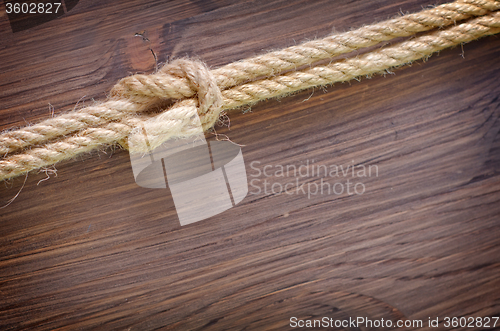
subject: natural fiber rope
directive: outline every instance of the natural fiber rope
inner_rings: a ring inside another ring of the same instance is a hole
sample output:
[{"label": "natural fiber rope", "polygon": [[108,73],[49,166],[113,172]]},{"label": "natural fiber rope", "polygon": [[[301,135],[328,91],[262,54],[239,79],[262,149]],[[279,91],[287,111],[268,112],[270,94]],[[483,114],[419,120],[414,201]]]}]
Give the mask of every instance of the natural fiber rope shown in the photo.
[{"label": "natural fiber rope", "polygon": [[[433,53],[459,44],[469,42],[483,36],[500,33],[500,12],[495,12],[445,30],[439,30],[430,34],[421,36],[389,47],[379,49],[354,58],[350,58],[322,66],[313,67],[298,71],[293,71],[280,76],[276,76],[244,84],[222,91],[223,104],[219,112],[240,107],[270,98],[276,97],[316,86],[325,85],[347,81],[360,76],[370,75],[427,57]],[[188,104],[189,100],[184,100],[166,112],[146,121],[143,125],[148,133],[148,143],[151,148],[155,148],[168,139],[179,136],[180,127],[175,126],[175,114],[177,109],[187,113]],[[129,146],[132,152],[144,152],[148,150],[144,135],[140,134],[131,136],[137,140],[128,138],[135,145]],[[200,119],[205,129],[213,126],[218,118],[218,114],[200,114]],[[163,125],[168,122],[171,126]]]},{"label": "natural fiber rope", "polygon": [[[179,101],[168,110],[156,116],[140,114],[159,101],[155,96],[164,96],[154,89],[150,89],[143,95],[134,94],[132,99],[113,99],[96,107],[92,111],[106,116],[96,116],[105,119],[104,123],[98,124],[89,119],[90,124],[82,127],[78,133],[44,145],[39,147],[35,147],[7,157],[0,161],[0,179],[7,179],[37,168],[44,167],[93,149],[102,145],[122,141],[130,134],[131,151],[140,152],[147,150],[141,134],[134,134],[133,128],[146,127],[150,144],[154,147],[171,137],[189,136],[195,126],[191,121],[191,115],[198,111],[200,118],[205,129],[213,126],[221,111],[315,86],[349,80],[358,76],[368,75],[423,58],[437,51],[484,36],[500,32],[500,14],[495,12],[469,21],[445,30],[440,30],[385,48],[370,52],[355,58],[351,58],[321,66],[309,68],[235,86],[220,92],[219,82],[216,73],[218,69],[211,72],[197,61],[177,60],[161,69],[176,82],[187,81],[186,95],[197,93],[198,100],[186,99]],[[131,96],[122,92],[118,93],[115,88],[112,95]],[[115,109],[106,108],[114,103]],[[117,86],[125,86],[122,80]],[[492,1],[482,1],[483,5]],[[181,87],[178,91],[185,91]],[[219,108],[221,95],[222,102]]]},{"label": "natural fiber rope", "polygon": [[[500,0],[459,0],[452,3],[447,3],[427,10],[378,23],[340,34],[335,34],[319,40],[314,40],[295,46],[228,64],[212,71],[219,89],[223,90],[260,77],[277,75],[284,71],[292,70],[321,60],[327,59],[399,37],[407,37],[416,33],[444,27],[474,16],[481,16],[493,11],[500,9]],[[163,75],[134,75],[121,80],[112,90],[118,95],[136,96],[135,95],[163,97],[170,94],[174,98],[182,98],[194,96],[195,90],[190,90],[186,81]]]},{"label": "natural fiber rope", "polygon": [[[500,0],[458,0],[452,3],[448,3],[416,13],[389,20],[344,33],[332,35],[323,39],[311,41],[306,43],[232,63],[212,71],[217,85],[222,90],[262,77],[275,75],[285,71],[367,47],[398,37],[407,37],[419,32],[427,31],[439,27],[443,27],[471,17],[484,15],[489,11],[500,10]],[[155,97],[165,99],[181,99],[193,96],[197,92],[185,77],[164,71],[151,75],[134,75],[123,79],[111,90],[111,99],[101,104],[46,120],[38,124],[0,135],[0,156],[18,151],[30,146],[42,144],[52,139],[93,127],[98,127],[111,121],[115,121],[134,113],[143,112],[159,101]]]}]

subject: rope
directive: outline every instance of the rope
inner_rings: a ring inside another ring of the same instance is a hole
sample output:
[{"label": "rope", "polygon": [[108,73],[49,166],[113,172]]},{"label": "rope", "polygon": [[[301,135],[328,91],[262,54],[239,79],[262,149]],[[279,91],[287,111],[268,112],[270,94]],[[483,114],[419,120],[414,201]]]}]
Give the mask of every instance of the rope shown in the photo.
[{"label": "rope", "polygon": [[[407,37],[416,33],[443,27],[474,16],[480,16],[492,11],[500,9],[500,0],[459,0],[452,3],[448,3],[417,13],[411,14],[344,33],[329,36],[323,39],[313,41],[229,64],[212,71],[219,89],[224,90],[261,77],[277,75],[283,72],[367,47],[398,37]],[[111,99],[101,104],[46,120],[38,124],[0,135],[0,156],[16,152],[30,146],[42,144],[50,140],[88,128],[101,126],[111,121],[116,121],[132,114],[146,111],[163,99],[179,99],[191,97],[197,92],[184,76],[165,70],[152,75],[134,75],[123,79],[111,90]]]},{"label": "rope", "polygon": [[[201,62],[180,59],[166,65],[157,73],[149,76],[135,75],[123,79],[112,89],[110,99],[99,105],[85,108],[81,111],[65,114],[30,127],[0,135],[0,152],[6,156],[0,162],[0,179],[7,179],[37,168],[43,167],[108,144],[128,139],[130,152],[143,152],[149,150],[141,130],[146,127],[150,147],[155,148],[169,138],[190,136],[195,128],[192,115],[198,113],[204,129],[212,127],[218,119],[220,112],[315,86],[332,84],[383,71],[429,56],[435,52],[488,35],[500,32],[500,13],[487,11],[500,9],[500,1],[470,0],[446,4],[415,14],[405,16],[345,33],[230,64],[210,72]],[[479,15],[484,15],[447,29],[439,30],[355,57],[294,71],[288,70],[397,37],[405,36],[449,24],[456,20]],[[161,101],[168,98],[179,99],[169,110],[156,115],[147,112]],[[264,79],[253,80],[267,75],[275,75]],[[320,50],[315,53],[311,49]]]}]

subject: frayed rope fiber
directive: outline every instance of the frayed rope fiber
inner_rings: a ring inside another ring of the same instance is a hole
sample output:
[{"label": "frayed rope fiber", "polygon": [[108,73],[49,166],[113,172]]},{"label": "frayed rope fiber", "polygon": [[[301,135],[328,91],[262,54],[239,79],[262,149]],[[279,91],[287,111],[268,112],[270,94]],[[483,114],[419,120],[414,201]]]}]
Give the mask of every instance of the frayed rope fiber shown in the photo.
[{"label": "frayed rope fiber", "polygon": [[[99,104],[61,115],[21,129],[6,132],[0,135],[0,180],[8,179],[39,168],[48,166],[102,146],[119,143],[128,148],[131,153],[143,153],[160,145],[168,139],[190,137],[196,130],[197,124],[192,116],[197,113],[205,131],[214,126],[221,112],[312,87],[327,85],[381,72],[419,60],[441,50],[500,32],[500,0],[459,0],[443,5],[354,30],[232,63],[211,71],[200,61],[177,59],[167,64],[152,75],[135,75],[123,78],[113,87],[107,100]],[[414,38],[368,52],[361,55],[314,66],[315,63],[399,37],[410,37]],[[159,114],[151,111],[170,99],[177,101]],[[143,129],[148,132],[148,142],[144,141]],[[415,36],[419,31],[428,33]]]}]

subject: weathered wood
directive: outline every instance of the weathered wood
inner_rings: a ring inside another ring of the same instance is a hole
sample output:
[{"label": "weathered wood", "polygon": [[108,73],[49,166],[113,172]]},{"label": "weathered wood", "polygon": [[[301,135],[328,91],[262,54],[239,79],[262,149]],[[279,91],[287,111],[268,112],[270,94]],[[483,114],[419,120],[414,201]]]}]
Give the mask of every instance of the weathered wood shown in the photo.
[{"label": "weathered wood", "polygon": [[[499,38],[491,37],[450,50],[387,75],[322,89],[311,90],[230,113],[230,125],[215,128],[242,146],[248,178],[262,189],[265,164],[275,171],[282,165],[377,165],[379,176],[335,178],[323,175],[268,177],[270,183],[313,183],[360,182],[366,187],[363,194],[266,194],[251,186],[249,195],[238,206],[206,220],[180,228],[170,192],[141,188],[134,183],[127,151],[109,148],[56,165],[57,174],[30,173],[18,197],[7,207],[0,210],[0,324],[2,329],[99,329],[103,330],[202,329],[288,329],[290,318],[322,318],[423,319],[450,316],[498,316],[500,253],[498,230],[500,210],[500,127]],[[69,13],[37,27],[12,34],[6,15],[0,16],[0,129],[32,123],[51,116],[49,102],[58,114],[103,98],[117,79],[134,72],[152,72],[156,64],[151,48],[161,61],[182,56],[199,57],[213,67],[268,50],[368,24],[431,4],[424,1],[256,1],[233,4],[224,1],[151,3],[132,1],[90,3],[82,0]],[[25,176],[1,184],[0,201],[5,205],[22,187]]]}]

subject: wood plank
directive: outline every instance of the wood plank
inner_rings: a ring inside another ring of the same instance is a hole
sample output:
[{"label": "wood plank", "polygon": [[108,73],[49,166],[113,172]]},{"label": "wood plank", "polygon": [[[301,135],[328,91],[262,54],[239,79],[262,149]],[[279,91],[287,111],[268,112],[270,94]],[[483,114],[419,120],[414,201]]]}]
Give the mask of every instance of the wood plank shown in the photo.
[{"label": "wood plank", "polygon": [[[57,174],[31,173],[17,198],[0,212],[2,227],[0,231],[0,325],[7,330],[36,329],[165,330],[290,329],[290,318],[345,318],[423,319],[450,316],[498,316],[500,253],[498,229],[500,210],[500,127],[499,40],[494,36],[449,50],[390,74],[303,92],[229,113],[230,125],[217,127],[217,131],[242,146],[249,181],[254,180],[247,197],[237,207],[200,222],[180,227],[170,191],[141,188],[135,184],[127,151],[108,148],[56,165]],[[380,20],[429,4],[424,1],[256,1],[231,4],[224,2],[170,2],[153,4],[134,1],[90,3],[82,0],[71,12],[34,30],[9,33],[7,22],[1,20],[0,63],[0,122],[3,130],[49,117],[49,102],[57,113],[71,110],[82,96],[78,107],[104,97],[116,80],[133,72],[151,72],[156,64],[149,48],[154,50],[160,62],[180,56],[199,57],[213,67],[268,50]],[[367,177],[319,174],[278,176],[279,165],[308,165],[320,166],[377,165],[378,174]],[[364,194],[307,194],[307,186],[347,182],[364,184]],[[2,184],[0,200],[4,204],[23,187],[24,176]],[[292,194],[264,192],[264,179],[278,187],[304,182],[305,193],[292,189]],[[266,164],[273,173],[269,178],[262,174]],[[134,35],[145,30],[148,41]]]}]

